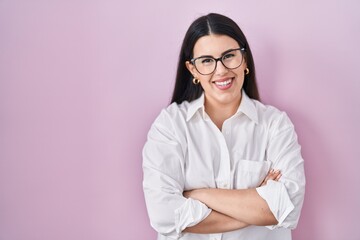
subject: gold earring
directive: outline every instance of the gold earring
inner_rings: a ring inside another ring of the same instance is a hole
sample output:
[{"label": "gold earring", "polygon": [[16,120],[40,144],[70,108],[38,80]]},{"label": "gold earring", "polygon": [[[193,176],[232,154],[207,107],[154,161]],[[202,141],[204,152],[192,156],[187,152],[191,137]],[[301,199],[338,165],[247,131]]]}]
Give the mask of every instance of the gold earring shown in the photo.
[{"label": "gold earring", "polygon": [[193,82],[195,85],[199,84],[200,80],[196,78],[193,78]]},{"label": "gold earring", "polygon": [[245,71],[245,75],[248,75],[250,71],[249,68],[246,68]]}]

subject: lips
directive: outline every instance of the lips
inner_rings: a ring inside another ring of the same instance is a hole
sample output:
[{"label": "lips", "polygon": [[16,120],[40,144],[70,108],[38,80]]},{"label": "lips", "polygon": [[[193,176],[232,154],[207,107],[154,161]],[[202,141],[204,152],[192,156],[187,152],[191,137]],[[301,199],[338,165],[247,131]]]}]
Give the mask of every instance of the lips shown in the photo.
[{"label": "lips", "polygon": [[228,79],[223,79],[214,81],[211,83],[215,84],[216,87],[221,90],[225,90],[231,87],[233,82],[234,78],[226,78]]}]

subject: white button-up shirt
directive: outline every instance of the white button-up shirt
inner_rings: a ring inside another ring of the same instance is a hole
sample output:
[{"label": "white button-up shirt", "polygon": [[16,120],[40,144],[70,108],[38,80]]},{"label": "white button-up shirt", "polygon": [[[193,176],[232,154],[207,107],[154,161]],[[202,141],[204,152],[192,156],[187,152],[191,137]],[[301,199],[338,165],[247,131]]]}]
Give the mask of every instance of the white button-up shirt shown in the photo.
[{"label": "white button-up shirt", "polygon": [[[151,225],[158,233],[158,239],[207,240],[216,239],[228,240],[232,239],[241,240],[291,240],[291,229],[296,227],[300,214],[305,192],[305,179],[303,162],[301,151],[293,125],[285,113],[271,106],[267,106],[258,101],[250,99],[243,90],[242,101],[236,113],[224,122],[221,132],[205,112],[204,105],[204,95],[190,103],[186,101],[181,104],[173,103],[161,112],[153,124],[148,134],[148,138],[143,150],[143,166],[144,178],[143,185],[146,203]],[[193,226],[205,219],[212,212],[206,205],[197,200],[183,198],[183,191],[199,188],[211,188],[238,189],[255,188],[259,194],[268,204],[270,209],[279,223],[274,226],[250,226],[239,230],[216,234],[203,234],[181,233],[186,227]],[[258,187],[271,168],[281,170],[282,176],[279,181],[268,181],[265,186]]]}]

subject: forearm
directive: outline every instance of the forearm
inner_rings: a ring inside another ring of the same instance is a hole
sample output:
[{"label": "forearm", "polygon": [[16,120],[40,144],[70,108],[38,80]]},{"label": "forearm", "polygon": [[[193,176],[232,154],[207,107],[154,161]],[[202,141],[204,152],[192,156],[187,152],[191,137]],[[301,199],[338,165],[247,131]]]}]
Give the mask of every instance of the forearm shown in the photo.
[{"label": "forearm", "polygon": [[265,200],[257,193],[256,189],[241,189],[237,190],[219,189],[200,189],[192,191],[192,192],[190,197],[198,200],[202,202],[212,209],[235,219],[241,222],[246,223],[252,225],[264,226],[269,225],[276,225],[277,221],[276,219],[270,210]]},{"label": "forearm", "polygon": [[240,221],[239,221],[233,218],[213,210],[209,215],[209,216],[202,221],[196,225],[191,227],[186,228],[183,232],[195,233],[200,234],[204,234],[219,233],[237,230],[246,227],[250,225]]}]

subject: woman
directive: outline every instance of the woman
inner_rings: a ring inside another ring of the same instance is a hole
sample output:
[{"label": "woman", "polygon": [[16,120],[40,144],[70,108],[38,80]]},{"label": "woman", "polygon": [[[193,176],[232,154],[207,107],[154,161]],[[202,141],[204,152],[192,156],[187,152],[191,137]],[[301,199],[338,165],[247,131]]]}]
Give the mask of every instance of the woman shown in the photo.
[{"label": "woman", "polygon": [[271,106],[264,105],[260,102],[255,77],[255,68],[250,48],[244,35],[236,23],[227,17],[217,14],[209,14],[199,18],[192,23],[185,36],[181,49],[175,87],[171,105],[162,111],[151,127],[143,152],[144,190],[146,203],[152,227],[158,232],[158,239],[249,239],[284,240],[291,239],[291,230],[296,227],[300,214],[305,192],[305,180],[303,162],[294,127],[286,114]]}]

